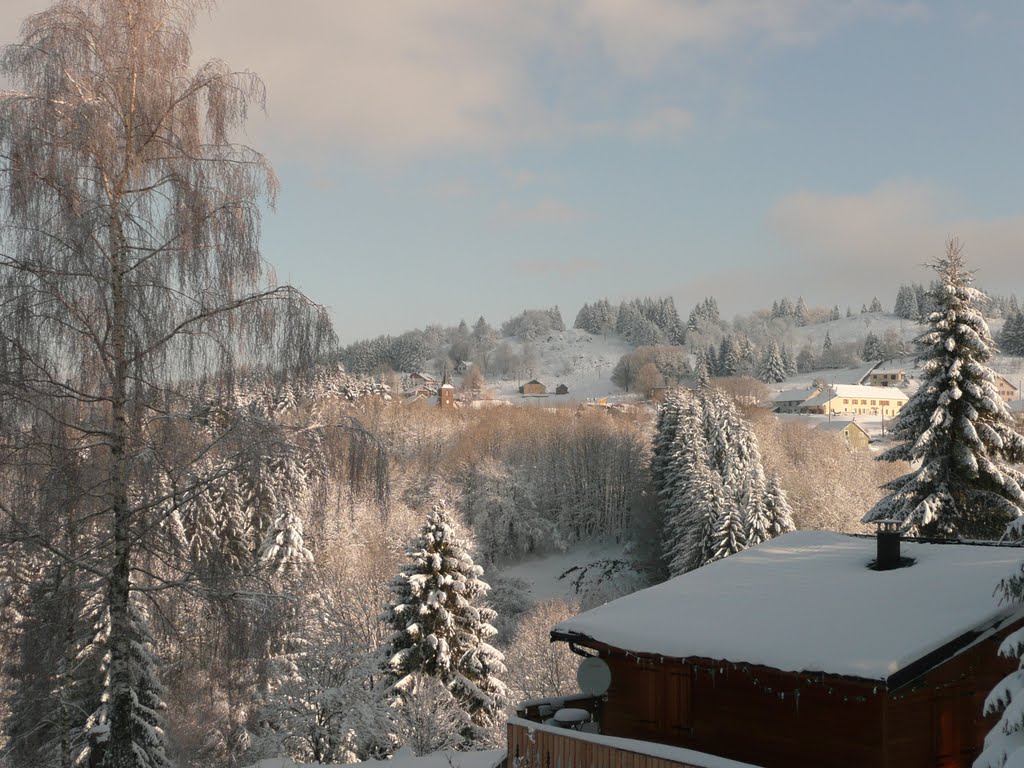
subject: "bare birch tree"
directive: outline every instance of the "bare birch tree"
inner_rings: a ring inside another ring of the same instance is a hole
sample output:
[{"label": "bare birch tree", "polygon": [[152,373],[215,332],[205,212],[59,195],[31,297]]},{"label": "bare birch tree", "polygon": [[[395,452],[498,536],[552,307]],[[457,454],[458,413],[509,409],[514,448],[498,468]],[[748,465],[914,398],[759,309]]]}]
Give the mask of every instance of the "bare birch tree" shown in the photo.
[{"label": "bare birch tree", "polygon": [[[199,494],[211,452],[242,437],[213,426],[195,429],[188,420],[197,380],[228,382],[232,370],[267,365],[294,370],[307,366],[334,337],[323,312],[289,286],[275,287],[259,251],[260,203],[274,201],[277,182],[264,156],[232,140],[251,108],[263,106],[262,81],[215,59],[191,69],[190,35],[197,13],[213,4],[207,0],[64,0],[24,22],[20,41],[4,50],[0,70],[16,87],[0,94],[0,423],[5,482],[0,490],[0,536],[11,554],[53,563],[70,609],[93,604],[90,627],[104,626],[68,650],[80,653],[100,643],[98,676],[104,687],[99,705],[80,730],[92,729],[92,760],[110,768],[168,765],[160,717],[160,688],[151,663],[146,622],[154,597],[178,579],[167,523],[175,510]],[[43,482],[62,483],[60,493],[40,493]],[[73,757],[69,745],[55,763],[66,765]]]}]

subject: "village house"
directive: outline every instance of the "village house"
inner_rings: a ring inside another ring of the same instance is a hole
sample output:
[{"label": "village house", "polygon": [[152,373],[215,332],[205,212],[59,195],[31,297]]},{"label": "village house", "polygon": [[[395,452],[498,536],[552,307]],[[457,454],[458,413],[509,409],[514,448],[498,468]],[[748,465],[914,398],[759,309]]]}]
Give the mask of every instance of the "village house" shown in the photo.
[{"label": "village house", "polygon": [[853,416],[868,415],[889,418],[895,416],[908,400],[908,396],[896,387],[875,387],[863,385],[837,385],[831,386],[817,395],[803,402],[798,408],[798,412],[828,415],[833,414],[841,414]]},{"label": "village house", "polygon": [[[982,715],[986,695],[1017,663],[996,653],[1003,638],[1024,624],[1024,605],[1002,603],[996,585],[1024,563],[1024,549],[1018,546],[901,541],[898,532],[883,529],[877,537],[817,531],[796,531],[566,620],[552,629],[552,640],[565,642],[586,660],[589,691],[570,699],[527,702],[509,722],[509,759],[517,765],[587,768],[591,766],[722,766],[735,759],[766,768],[969,768],[996,719]],[[570,723],[585,733],[556,727]]]},{"label": "village house", "polygon": [[996,374],[995,378],[995,382],[998,393],[1004,402],[1010,402],[1019,399],[1019,388],[1002,375]]},{"label": "village house", "polygon": [[886,368],[879,366],[871,371],[868,375],[866,383],[871,386],[884,387],[899,387],[906,383],[906,374],[904,369],[900,368]]},{"label": "village house", "polygon": [[569,395],[569,389],[567,385],[563,383],[557,385],[555,395]]},{"label": "village house", "polygon": [[812,388],[780,392],[773,399],[774,406],[773,410],[777,413],[798,413],[801,405],[811,398],[817,395],[822,391],[817,386]]},{"label": "village house", "polygon": [[818,423],[815,428],[820,431],[836,434],[842,437],[850,450],[858,450],[867,448],[871,440],[866,430],[854,420],[833,419],[832,421]]},{"label": "village house", "polygon": [[519,392],[525,396],[542,396],[546,395],[546,386],[535,379],[533,379],[519,387]]}]

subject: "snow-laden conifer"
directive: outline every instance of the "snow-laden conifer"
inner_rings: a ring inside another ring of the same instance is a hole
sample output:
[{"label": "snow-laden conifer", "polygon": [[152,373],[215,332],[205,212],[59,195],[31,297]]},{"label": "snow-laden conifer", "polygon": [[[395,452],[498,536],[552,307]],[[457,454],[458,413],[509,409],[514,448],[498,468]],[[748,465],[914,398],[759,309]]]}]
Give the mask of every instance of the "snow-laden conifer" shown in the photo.
[{"label": "snow-laden conifer", "polygon": [[786,362],[776,341],[772,340],[765,351],[759,365],[757,374],[759,379],[766,383],[778,383],[784,381],[788,375]]},{"label": "snow-laden conifer", "polygon": [[483,569],[474,564],[465,541],[457,536],[445,505],[441,502],[433,508],[419,536],[410,543],[407,552],[410,562],[392,582],[392,599],[382,619],[394,631],[386,648],[385,677],[400,707],[404,696],[409,693],[417,673],[436,677],[473,723],[462,734],[467,743],[483,741],[500,718],[507,703],[507,691],[499,676],[505,671],[502,654],[487,642],[496,632],[491,623],[495,617],[494,611],[480,604],[491,588],[481,578]]},{"label": "snow-laden conifer", "polygon": [[1024,475],[1011,464],[1024,459],[1024,439],[1016,432],[1011,415],[996,390],[993,371],[986,365],[992,354],[993,343],[987,323],[976,305],[982,294],[974,288],[959,241],[950,240],[945,256],[932,265],[941,278],[932,296],[936,309],[928,316],[928,330],[916,340],[919,361],[923,361],[921,386],[898,415],[891,432],[898,444],[881,455],[882,460],[912,462],[913,470],[883,486],[889,491],[864,517],[865,523],[885,519],[899,520],[909,530],[926,536],[999,538],[1008,524],[1024,516]]},{"label": "snow-laden conifer", "polygon": [[772,485],[766,483],[756,438],[730,399],[719,390],[704,388],[695,393],[680,392],[664,405],[659,415],[654,447],[655,486],[664,514],[664,557],[671,575],[676,575],[793,529],[791,516],[777,477]]},{"label": "snow-laden conifer", "polygon": [[877,335],[870,331],[865,340],[861,356],[864,361],[876,361],[882,358],[882,353],[881,342]]}]

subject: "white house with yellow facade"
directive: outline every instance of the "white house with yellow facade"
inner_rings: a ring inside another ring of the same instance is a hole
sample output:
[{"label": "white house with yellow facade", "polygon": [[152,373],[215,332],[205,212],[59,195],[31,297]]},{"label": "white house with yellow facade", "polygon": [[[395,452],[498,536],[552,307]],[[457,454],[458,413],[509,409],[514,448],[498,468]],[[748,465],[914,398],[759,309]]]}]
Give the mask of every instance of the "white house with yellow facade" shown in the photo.
[{"label": "white house with yellow facade", "polygon": [[799,412],[829,415],[834,414],[850,416],[866,415],[890,418],[896,415],[909,399],[905,393],[895,387],[878,387],[862,385],[844,385],[839,384],[831,386],[817,395],[799,405]]}]

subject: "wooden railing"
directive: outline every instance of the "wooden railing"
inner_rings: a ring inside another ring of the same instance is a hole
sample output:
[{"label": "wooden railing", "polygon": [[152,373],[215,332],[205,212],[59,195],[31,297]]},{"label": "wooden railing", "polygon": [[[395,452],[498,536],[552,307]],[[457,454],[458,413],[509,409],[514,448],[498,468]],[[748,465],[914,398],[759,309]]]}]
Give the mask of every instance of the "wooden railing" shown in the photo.
[{"label": "wooden railing", "polygon": [[749,764],[741,763],[672,746],[574,731],[511,717],[508,726],[508,750],[506,762],[507,768],[758,768]]}]

